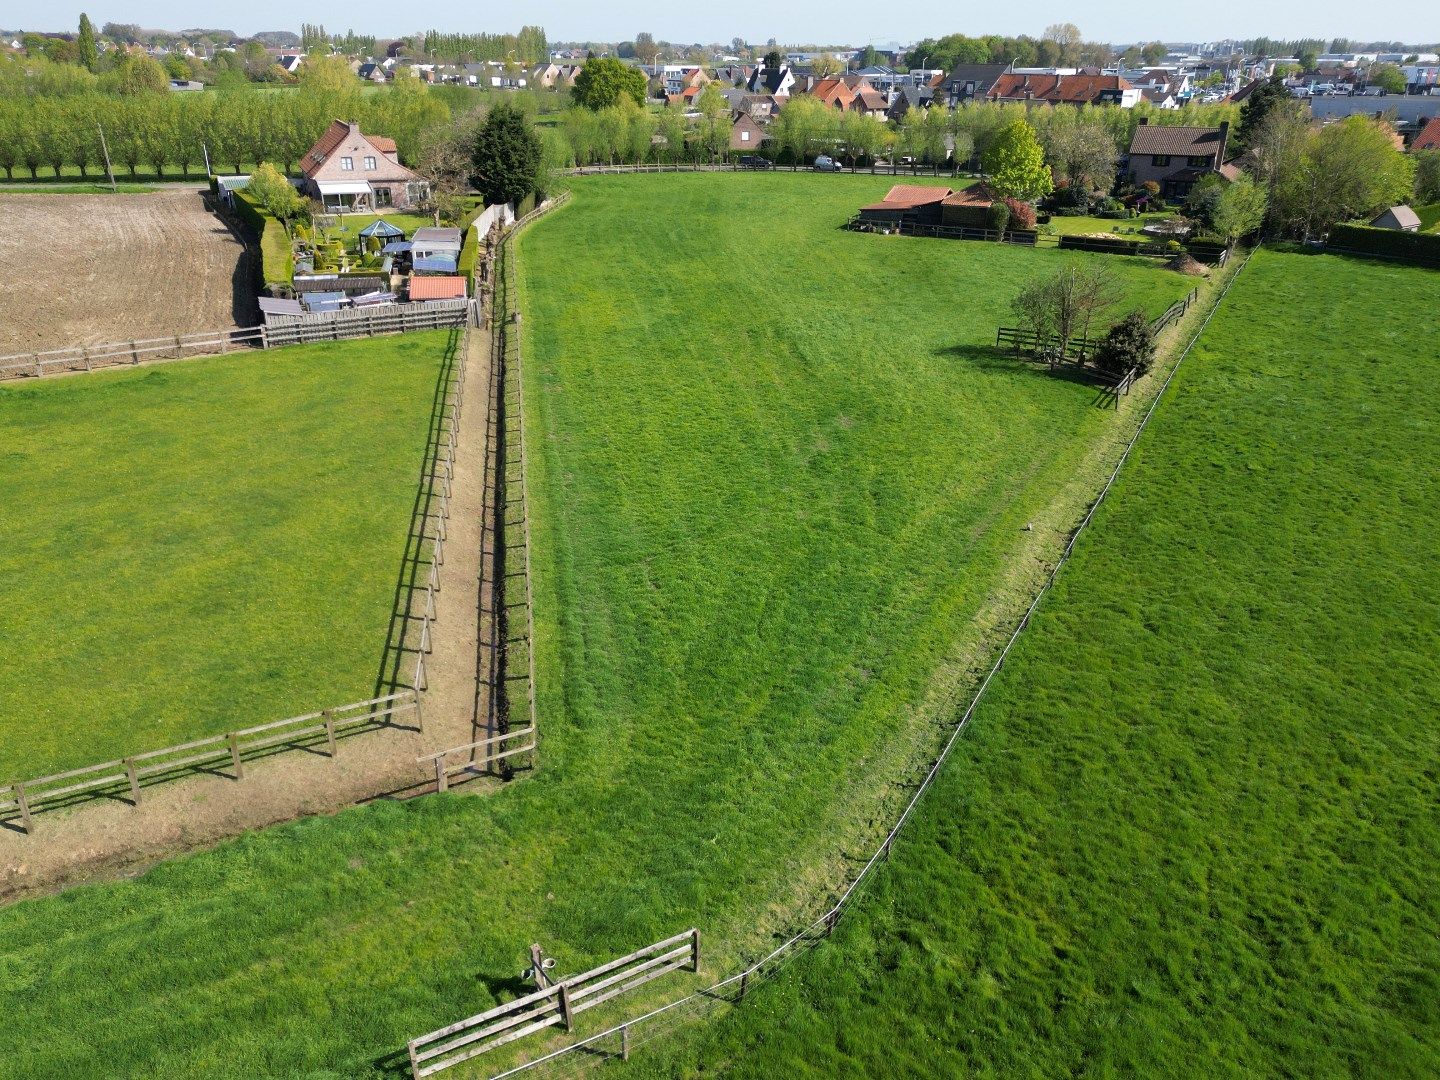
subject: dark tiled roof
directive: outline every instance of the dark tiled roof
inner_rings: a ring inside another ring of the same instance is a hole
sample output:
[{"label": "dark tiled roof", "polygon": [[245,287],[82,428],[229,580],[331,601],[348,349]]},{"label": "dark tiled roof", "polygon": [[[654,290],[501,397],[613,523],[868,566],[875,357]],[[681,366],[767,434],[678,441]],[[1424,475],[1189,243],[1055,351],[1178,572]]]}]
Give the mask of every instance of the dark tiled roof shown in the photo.
[{"label": "dark tiled roof", "polygon": [[1130,146],[1131,155],[1214,156],[1221,148],[1221,134],[1219,128],[1188,127],[1167,125],[1147,124],[1137,127]]}]

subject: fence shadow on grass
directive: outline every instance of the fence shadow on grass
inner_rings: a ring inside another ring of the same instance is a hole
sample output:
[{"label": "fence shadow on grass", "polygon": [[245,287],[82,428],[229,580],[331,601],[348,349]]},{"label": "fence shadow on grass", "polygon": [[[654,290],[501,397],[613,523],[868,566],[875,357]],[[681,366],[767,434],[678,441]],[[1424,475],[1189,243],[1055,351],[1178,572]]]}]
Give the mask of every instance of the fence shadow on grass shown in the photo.
[{"label": "fence shadow on grass", "polygon": [[982,344],[946,346],[937,350],[934,355],[962,360],[974,370],[1006,375],[1023,374],[1039,378],[1072,382],[1096,391],[1091,403],[1092,407],[1114,409],[1117,399],[1116,387],[1097,381],[1096,376],[1071,364],[1062,365],[1052,369],[1045,361],[1026,355],[1017,355],[1011,347]]},{"label": "fence shadow on grass", "polygon": [[380,657],[374,691],[376,697],[410,688],[410,675],[403,670],[405,658],[414,656],[419,646],[419,617],[413,609],[417,595],[423,593],[432,555],[427,545],[433,538],[430,525],[439,503],[440,489],[437,479],[441,449],[446,440],[446,410],[452,405],[455,389],[451,382],[458,362],[463,330],[451,330],[433,392],[426,443],[404,549],[398,572],[386,641]]}]

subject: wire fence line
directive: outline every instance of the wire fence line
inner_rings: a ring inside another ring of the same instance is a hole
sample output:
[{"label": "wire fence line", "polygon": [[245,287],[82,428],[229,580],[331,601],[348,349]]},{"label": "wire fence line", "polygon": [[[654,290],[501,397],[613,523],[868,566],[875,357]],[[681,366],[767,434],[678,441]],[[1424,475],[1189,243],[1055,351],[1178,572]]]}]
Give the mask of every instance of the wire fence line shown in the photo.
[{"label": "wire fence line", "polygon": [[[753,986],[776,977],[794,959],[832,933],[846,908],[855,900],[880,863],[887,860],[893,846],[973,718],[988,689],[1074,551],[1078,541],[1111,490],[1178,371],[1254,253],[1252,249],[1228,279],[1163,380],[1105,482],[1072,533],[1057,560],[1015,626],[895,823],[832,905],[760,959],[708,987],[492,1076],[489,1080],[503,1080],[526,1072],[547,1075],[568,1075],[582,1072],[597,1063],[668,1033],[682,1023],[711,1012],[725,1004],[738,1004]],[[642,1033],[639,1039],[631,1033],[638,1028]]]}]

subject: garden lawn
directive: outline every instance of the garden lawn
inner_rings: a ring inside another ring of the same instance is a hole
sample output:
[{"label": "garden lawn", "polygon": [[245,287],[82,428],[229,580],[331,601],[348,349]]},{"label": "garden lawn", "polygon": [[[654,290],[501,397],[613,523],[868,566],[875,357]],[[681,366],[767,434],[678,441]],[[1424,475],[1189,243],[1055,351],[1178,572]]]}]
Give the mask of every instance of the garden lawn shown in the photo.
[{"label": "garden lawn", "polygon": [[[520,994],[527,947],[537,941],[571,974],[693,925],[703,930],[702,974],[666,978],[661,995],[727,970],[817,907],[861,839],[882,825],[935,736],[945,701],[970,679],[964,656],[985,654],[988,604],[1037,565],[1027,521],[1065,529],[1098,483],[1092,451],[1135,419],[1097,406],[1095,391],[997,355],[990,345],[1021,282],[1075,258],[1020,247],[851,233],[840,228],[858,206],[884,194],[892,179],[807,174],[590,177],[576,183],[574,199],[520,238],[540,682],[540,768],[482,799],[456,793],[359,808],[250,835],[210,852],[168,862],[141,877],[0,910],[0,1010],[16,1050],[0,1059],[0,1077],[70,1077],[101,1061],[112,1078],[392,1076],[408,1038]],[[1125,277],[1134,302],[1157,313],[1190,284],[1148,263],[1095,255]],[[545,1035],[515,1048],[533,1054]]]},{"label": "garden lawn", "polygon": [[372,696],[375,688],[425,454],[435,392],[450,340],[447,332],[249,353],[0,387],[0,595],[0,779],[34,777]]},{"label": "garden lawn", "polygon": [[693,1042],[647,1053],[645,1074],[820,1077],[965,1076],[1433,1077],[1440,1073],[1440,646],[1440,401],[1433,389],[1440,354],[1435,272],[1367,261],[1263,251],[1254,258],[1176,379],[1123,473],[873,885],[830,940]]}]

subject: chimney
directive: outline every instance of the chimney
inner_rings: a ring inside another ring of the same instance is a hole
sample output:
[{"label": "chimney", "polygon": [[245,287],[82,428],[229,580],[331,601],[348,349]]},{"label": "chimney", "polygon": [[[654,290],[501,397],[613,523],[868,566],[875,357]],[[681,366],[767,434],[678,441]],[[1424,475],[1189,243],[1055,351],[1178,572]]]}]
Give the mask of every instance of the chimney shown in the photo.
[{"label": "chimney", "polygon": [[1142,116],[1138,119],[1137,126],[1144,126],[1148,124],[1148,116]]},{"label": "chimney", "polygon": [[1229,124],[1229,120],[1222,120],[1219,126],[1219,144],[1216,163],[1217,169],[1225,160],[1225,155],[1228,138]]}]

